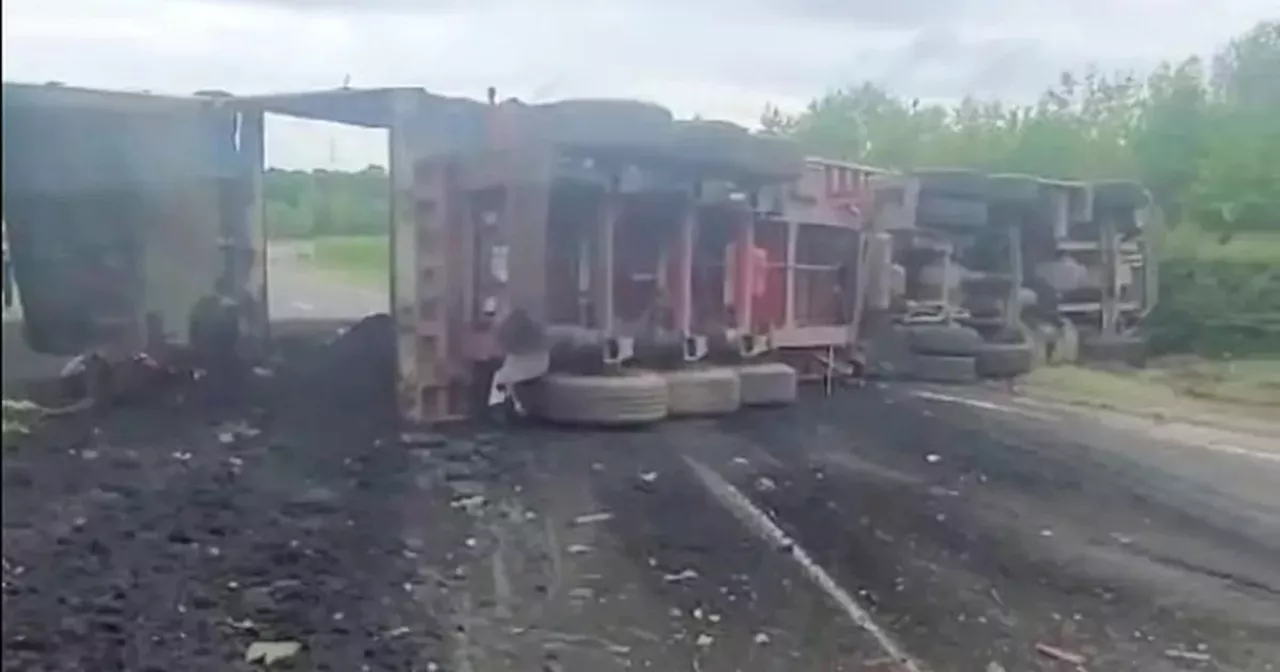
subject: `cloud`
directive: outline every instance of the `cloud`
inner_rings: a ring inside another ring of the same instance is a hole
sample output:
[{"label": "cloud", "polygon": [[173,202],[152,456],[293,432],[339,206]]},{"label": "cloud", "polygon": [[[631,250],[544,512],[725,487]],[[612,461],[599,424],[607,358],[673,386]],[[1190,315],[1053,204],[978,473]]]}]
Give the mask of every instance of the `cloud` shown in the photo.
[{"label": "cloud", "polygon": [[530,101],[579,96],[630,96],[662,102],[684,116],[698,113],[752,123],[767,101],[792,109],[830,88],[872,80],[903,94],[933,100],[957,99],[967,94],[1015,99],[1033,96],[1060,72],[1094,63],[1103,68],[1147,68],[1162,59],[1207,52],[1259,19],[1280,15],[1279,0],[1075,0],[1069,4],[1053,0],[745,0],[603,0],[587,3],[558,0],[48,0],[6,0],[3,4],[3,69],[5,78],[173,92],[220,89],[246,93],[335,87],[349,77],[353,86],[416,85],[448,94],[482,97],[487,86]]}]

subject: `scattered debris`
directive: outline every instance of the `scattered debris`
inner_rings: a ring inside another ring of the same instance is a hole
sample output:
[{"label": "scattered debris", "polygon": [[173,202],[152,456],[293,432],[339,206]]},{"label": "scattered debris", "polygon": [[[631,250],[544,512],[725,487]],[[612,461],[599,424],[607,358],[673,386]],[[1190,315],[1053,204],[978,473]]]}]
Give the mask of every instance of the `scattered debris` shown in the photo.
[{"label": "scattered debris", "polygon": [[758,645],[766,645],[771,642],[771,638],[767,633],[763,632],[759,632],[755,634],[753,639],[754,643]]},{"label": "scattered debris", "polygon": [[771,479],[767,477],[759,477],[755,485],[758,492],[771,492],[777,489],[776,483]]},{"label": "scattered debris", "polygon": [[644,471],[646,472],[641,472],[639,476],[640,480],[646,483],[651,483],[655,482],[658,476],[657,472],[651,471]]},{"label": "scattered debris", "polygon": [[244,422],[235,422],[222,425],[217,431],[217,435],[220,442],[224,444],[229,444],[241,439],[248,439],[258,436],[262,431],[253,427]]},{"label": "scattered debris", "polygon": [[251,644],[245,652],[245,661],[251,663],[259,663],[269,666],[277,662],[287,660],[298,654],[301,649],[301,644],[296,641],[258,641]]},{"label": "scattered debris", "polygon": [[991,661],[987,666],[985,672],[1007,672],[1003,665],[995,661]]},{"label": "scattered debris", "polygon": [[588,525],[607,521],[613,519],[613,514],[606,512],[599,512],[599,513],[580,515],[574,519],[574,523],[578,525]]},{"label": "scattered debris", "polygon": [[1178,649],[1169,649],[1164,652],[1167,657],[1196,662],[1210,662],[1212,659],[1210,654],[1202,652],[1195,652]]},{"label": "scattered debris", "polygon": [[925,461],[930,464],[935,464],[941,461],[941,456],[933,453],[930,453],[925,455]]},{"label": "scattered debris", "polygon": [[483,507],[487,500],[482,495],[474,495],[474,496],[455,498],[451,503],[451,508],[458,509],[469,511],[473,511]]},{"label": "scattered debris", "polygon": [[572,555],[581,555],[589,553],[593,550],[590,546],[579,544],[575,544],[567,547],[566,552]]},{"label": "scattered debris", "polygon": [[1045,656],[1074,665],[1082,665],[1086,662],[1086,658],[1079,654],[1067,651],[1057,647],[1042,643],[1038,643],[1036,646],[1036,651]]},{"label": "scattered debris", "polygon": [[678,583],[699,578],[699,574],[695,571],[691,569],[686,569],[676,573],[665,574],[663,577],[664,582],[669,583]]},{"label": "scattered debris", "polygon": [[401,434],[401,443],[411,446],[418,447],[438,447],[446,444],[447,440],[443,435],[427,432],[406,432]]},{"label": "scattered debris", "polygon": [[708,647],[714,643],[714,639],[712,636],[705,633],[700,633],[695,641],[696,645],[700,647]]}]

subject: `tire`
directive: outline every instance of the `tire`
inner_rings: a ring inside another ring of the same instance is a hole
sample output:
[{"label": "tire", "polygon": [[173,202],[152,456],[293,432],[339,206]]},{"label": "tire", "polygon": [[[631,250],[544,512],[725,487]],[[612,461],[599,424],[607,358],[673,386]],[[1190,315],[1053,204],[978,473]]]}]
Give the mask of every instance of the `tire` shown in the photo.
[{"label": "tire", "polygon": [[662,420],[668,415],[668,383],[660,376],[645,372],[629,371],[617,376],[586,376],[558,373],[548,374],[530,390],[529,411],[544,420],[571,425],[614,427],[642,426]]},{"label": "tire", "polygon": [[761,363],[744,365],[734,368],[740,379],[740,396],[742,406],[764,406],[787,405],[795,402],[798,394],[798,376],[795,369],[783,363]]},{"label": "tire", "polygon": [[917,380],[929,382],[950,383],[971,383],[977,380],[975,357],[968,356],[922,355],[916,354],[913,359],[913,377]]},{"label": "tire", "polygon": [[748,137],[747,157],[742,167],[754,176],[772,180],[784,180],[798,178],[804,172],[804,155],[797,143],[786,138],[753,134]]},{"label": "tire", "polygon": [[1006,379],[1023,375],[1030,372],[1034,366],[1034,351],[1031,345],[1024,343],[984,343],[975,356],[975,369],[978,376],[983,378]]},{"label": "tire", "polygon": [[1104,336],[1097,334],[1092,334],[1087,336],[1081,335],[1079,343],[1079,358],[1084,361],[1091,362],[1098,362],[1121,363],[1140,368],[1146,366],[1147,352],[1147,345],[1146,340],[1140,337],[1128,336]]},{"label": "tire", "polygon": [[655,104],[632,100],[580,99],[547,104],[541,108],[547,116],[551,135],[556,141],[564,144],[590,147],[611,146],[627,147],[660,145],[668,139],[672,129],[673,115],[667,108]]},{"label": "tire", "polygon": [[935,193],[922,193],[917,205],[916,220],[918,226],[945,228],[970,228],[987,226],[989,219],[989,208],[985,201],[974,198],[939,194]]},{"label": "tire", "polygon": [[1019,206],[1032,206],[1038,201],[1040,194],[1040,183],[1034,176],[1015,174],[999,174],[989,176],[987,185],[989,198],[992,203]]},{"label": "tire", "polygon": [[929,168],[915,171],[911,174],[919,180],[921,192],[940,195],[982,200],[987,199],[987,176],[981,172],[960,168]]},{"label": "tire", "polygon": [[717,415],[732,413],[741,407],[741,379],[734,369],[726,367],[708,367],[663,372],[659,374],[667,383],[669,414],[674,417]]},{"label": "tire", "polygon": [[674,124],[673,139],[676,153],[687,159],[700,162],[719,163],[734,163],[745,155],[743,148],[745,141],[751,134],[743,127],[729,122],[719,121],[679,121]]},{"label": "tire", "polygon": [[554,371],[587,376],[603,374],[605,366],[601,354],[605,339],[603,333],[597,330],[569,325],[552,325],[546,329],[546,338],[550,361],[549,366]]},{"label": "tire", "polygon": [[1126,180],[1096,182],[1092,184],[1093,194],[1093,202],[1095,211],[1102,210],[1136,210],[1147,206],[1149,202],[1147,191],[1138,183]]},{"label": "tire", "polygon": [[910,349],[913,353],[929,355],[945,355],[974,356],[982,344],[982,339],[976,330],[966,327],[943,325],[916,325],[908,328],[907,339]]}]

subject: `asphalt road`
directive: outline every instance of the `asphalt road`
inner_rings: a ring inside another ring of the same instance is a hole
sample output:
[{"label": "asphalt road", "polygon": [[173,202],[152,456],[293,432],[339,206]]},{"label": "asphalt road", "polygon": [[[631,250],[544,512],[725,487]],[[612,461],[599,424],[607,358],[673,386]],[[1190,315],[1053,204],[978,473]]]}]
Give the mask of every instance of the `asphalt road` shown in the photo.
[{"label": "asphalt road", "polygon": [[307,250],[306,244],[288,243],[274,243],[269,253],[268,282],[269,308],[273,321],[340,320],[356,320],[370,314],[389,311],[389,291],[361,287],[345,282],[338,275],[321,272],[301,257]]},{"label": "asphalt road", "polygon": [[1186,669],[1273,670],[1280,660],[1280,446],[1229,453],[1205,445],[1154,438],[1145,428],[1113,426],[1079,413],[924,388],[894,387],[809,399],[799,408],[712,421],[674,422],[644,434],[550,434],[514,440],[529,446],[527,462],[504,489],[465,481],[454,502],[484,496],[452,562],[469,578],[469,626],[463,646],[472,669],[532,669],[550,648],[567,669],[832,670],[1181,670]]},{"label": "asphalt road", "polygon": [[[407,438],[355,406],[295,412],[279,405],[342,383],[309,379],[258,398],[241,419],[255,429],[231,437],[188,406],[127,409],[71,438],[10,451],[5,462],[5,641],[6,669],[81,669],[86,659],[120,661],[123,669],[249,670],[241,655],[253,640],[296,640],[302,669],[449,670],[459,672],[614,670],[775,671],[1280,670],[1280,433],[1246,435],[1036,404],[993,389],[874,385],[824,398],[812,391],[794,408],[746,411],[724,419],[671,422],[641,432],[598,432],[516,427]],[[96,596],[85,605],[54,597],[67,592]],[[369,298],[356,291],[335,302],[354,307]],[[337,289],[295,299],[317,306]],[[105,599],[116,620],[102,624]],[[285,272],[275,289],[294,282]]]}]

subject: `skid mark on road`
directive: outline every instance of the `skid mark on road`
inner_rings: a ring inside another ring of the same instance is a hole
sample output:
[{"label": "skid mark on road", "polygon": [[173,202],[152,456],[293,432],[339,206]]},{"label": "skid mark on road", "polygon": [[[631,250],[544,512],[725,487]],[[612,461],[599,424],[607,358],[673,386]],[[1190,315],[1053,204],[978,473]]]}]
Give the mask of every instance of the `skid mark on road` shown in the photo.
[{"label": "skid mark on road", "polygon": [[921,672],[921,667],[888,632],[875,623],[870,614],[858,604],[851,594],[837,583],[810,555],[740,491],[709,467],[691,458],[685,457],[685,461],[716,500],[728,510],[762,540],[774,547],[786,549],[807,577],[829,596],[854,623],[873,637],[886,655],[897,661],[905,672]]}]

